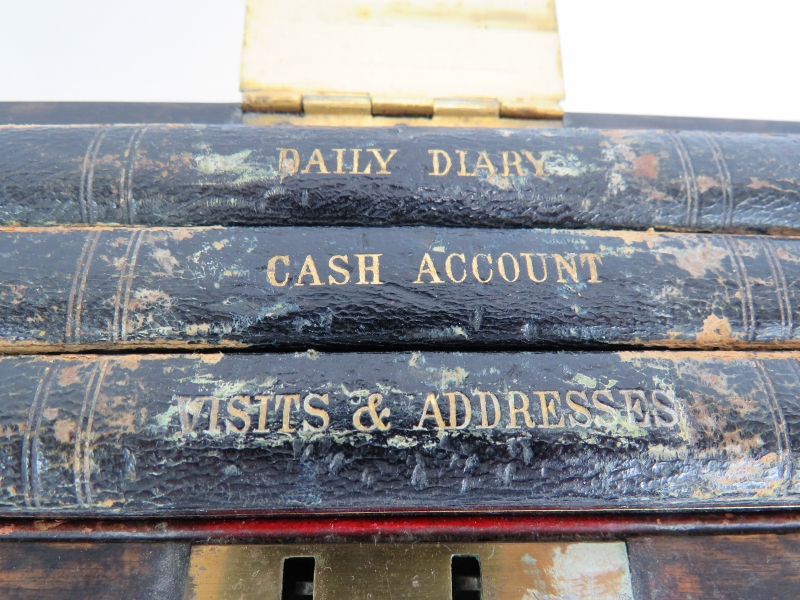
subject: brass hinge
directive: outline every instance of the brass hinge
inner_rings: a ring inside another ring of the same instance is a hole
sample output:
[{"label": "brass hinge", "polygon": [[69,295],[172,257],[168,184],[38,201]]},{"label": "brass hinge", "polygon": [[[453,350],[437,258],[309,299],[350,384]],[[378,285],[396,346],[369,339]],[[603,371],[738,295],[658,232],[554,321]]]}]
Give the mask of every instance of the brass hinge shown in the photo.
[{"label": "brass hinge", "polygon": [[248,0],[241,78],[245,122],[261,123],[348,124],[480,125],[537,126],[523,121],[547,121],[550,126],[564,115],[559,103],[565,98],[554,0],[475,0],[452,2],[373,0]]},{"label": "brass hinge", "polygon": [[284,123],[314,125],[337,125],[376,126],[402,123],[420,126],[458,126],[462,125],[520,127],[558,126],[564,112],[557,102],[514,100],[502,100],[483,98],[412,98],[372,97],[368,95],[334,95],[269,92],[248,92],[243,95],[244,122],[251,124],[265,124]]},{"label": "brass hinge", "polygon": [[563,117],[563,110],[557,102],[515,99],[505,100],[486,98],[438,98],[372,97],[368,95],[304,95],[293,92],[248,92],[243,95],[243,110],[248,112],[299,114],[351,115],[395,117],[417,117],[428,118],[436,116],[451,117],[481,117],[533,119],[559,119]]}]

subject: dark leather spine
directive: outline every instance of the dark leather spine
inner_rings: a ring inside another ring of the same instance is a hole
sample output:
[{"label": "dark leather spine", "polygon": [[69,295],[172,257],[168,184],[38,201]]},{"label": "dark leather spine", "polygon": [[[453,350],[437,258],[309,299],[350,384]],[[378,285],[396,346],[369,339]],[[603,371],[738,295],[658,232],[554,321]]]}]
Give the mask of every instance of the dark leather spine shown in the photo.
[{"label": "dark leather spine", "polygon": [[103,349],[268,347],[289,349],[326,348],[593,348],[637,345],[670,348],[789,348],[798,346],[800,259],[800,239],[787,237],[731,236],[681,233],[401,228],[110,228],[7,229],[0,232],[0,351],[9,352]]},{"label": "dark leather spine", "polygon": [[0,359],[0,462],[3,466],[0,515],[114,516],[424,511],[655,510],[800,506],[797,457],[800,386],[799,353],[626,352],[622,353],[492,353],[123,355],[52,357],[9,357]]},{"label": "dark leather spine", "polygon": [[743,231],[768,232],[800,229],[800,136],[581,130],[435,130],[398,127],[358,129],[225,126],[149,125],[139,126],[0,127],[0,225],[95,224],[99,223],[160,226],[251,225],[337,225],[370,226],[410,225],[529,228],[534,227]]}]

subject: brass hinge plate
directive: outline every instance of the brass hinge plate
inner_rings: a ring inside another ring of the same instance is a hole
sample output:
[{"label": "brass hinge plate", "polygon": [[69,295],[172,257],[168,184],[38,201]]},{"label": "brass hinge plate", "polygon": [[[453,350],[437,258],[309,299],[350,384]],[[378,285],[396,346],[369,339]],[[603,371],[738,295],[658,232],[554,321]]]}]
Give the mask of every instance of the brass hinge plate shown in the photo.
[{"label": "brass hinge plate", "polygon": [[[557,120],[564,116],[559,102],[565,98],[554,0],[466,0],[431,3],[420,0],[298,0],[288,3],[277,0],[248,0],[241,78],[244,112],[283,115],[283,121],[311,124],[334,124],[339,116],[348,119],[401,118],[414,125],[433,119],[440,124],[460,124],[460,119]],[[254,122],[275,122],[269,118],[257,118]],[[296,120],[301,115],[311,119]],[[381,119],[379,124],[393,124]]]},{"label": "brass hinge plate", "polygon": [[[632,600],[631,581],[625,542],[549,543],[470,543],[376,544],[368,543],[301,545],[219,545],[197,546],[193,548],[185,600],[277,600],[288,597],[282,588],[288,579],[285,570],[294,558],[312,558],[312,575],[292,584],[304,600],[449,600],[461,590],[468,592],[464,597],[489,600],[552,599]],[[479,567],[478,574],[454,575],[453,556],[473,558]]]}]

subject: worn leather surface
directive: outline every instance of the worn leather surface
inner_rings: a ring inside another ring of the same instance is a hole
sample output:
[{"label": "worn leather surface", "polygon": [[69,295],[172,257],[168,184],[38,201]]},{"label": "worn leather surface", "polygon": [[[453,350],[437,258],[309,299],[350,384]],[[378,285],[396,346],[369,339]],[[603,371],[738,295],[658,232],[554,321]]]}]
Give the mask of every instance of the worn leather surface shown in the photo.
[{"label": "worn leather surface", "polygon": [[94,349],[173,348],[420,348],[601,347],[626,346],[784,349],[798,344],[800,260],[800,239],[788,237],[731,236],[644,232],[584,232],[549,230],[493,230],[409,228],[194,228],[152,229],[50,228],[0,230],[0,351],[17,352]]},{"label": "worn leather surface", "polygon": [[800,376],[797,353],[417,353],[130,355],[51,357],[8,357],[1,360],[0,460],[3,466],[0,514],[164,515],[173,514],[400,511],[637,509],[654,510],[798,506],[797,458]]},{"label": "worn leather surface", "polygon": [[739,231],[797,230],[800,226],[800,136],[585,130],[424,130],[400,127],[359,129],[165,125],[0,127],[0,223],[30,225],[94,223],[172,226],[195,225],[422,225],[468,227],[541,227]]}]

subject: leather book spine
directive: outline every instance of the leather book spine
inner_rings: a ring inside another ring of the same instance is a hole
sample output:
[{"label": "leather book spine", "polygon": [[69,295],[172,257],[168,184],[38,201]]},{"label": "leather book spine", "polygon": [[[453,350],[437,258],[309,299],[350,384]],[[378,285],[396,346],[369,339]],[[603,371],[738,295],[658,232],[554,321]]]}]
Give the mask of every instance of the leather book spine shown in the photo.
[{"label": "leather book spine", "polygon": [[683,233],[403,228],[15,228],[0,230],[0,351],[8,353],[129,349],[272,348],[278,349],[483,348],[604,348],[640,346],[671,348],[785,349],[799,346],[800,238]]},{"label": "leather book spine", "polygon": [[162,226],[311,225],[368,226],[411,225],[522,228],[535,227],[775,232],[800,230],[800,136],[577,130],[528,130],[377,128],[358,129],[167,125],[132,126],[0,127],[0,225],[109,224]]},{"label": "leather book spine", "polygon": [[797,456],[800,415],[800,353],[698,352],[543,353],[311,353],[257,354],[132,355],[7,357],[0,359],[0,460],[3,466],[0,515],[101,516],[432,512],[628,510],[653,511],[798,507],[800,503]]}]

